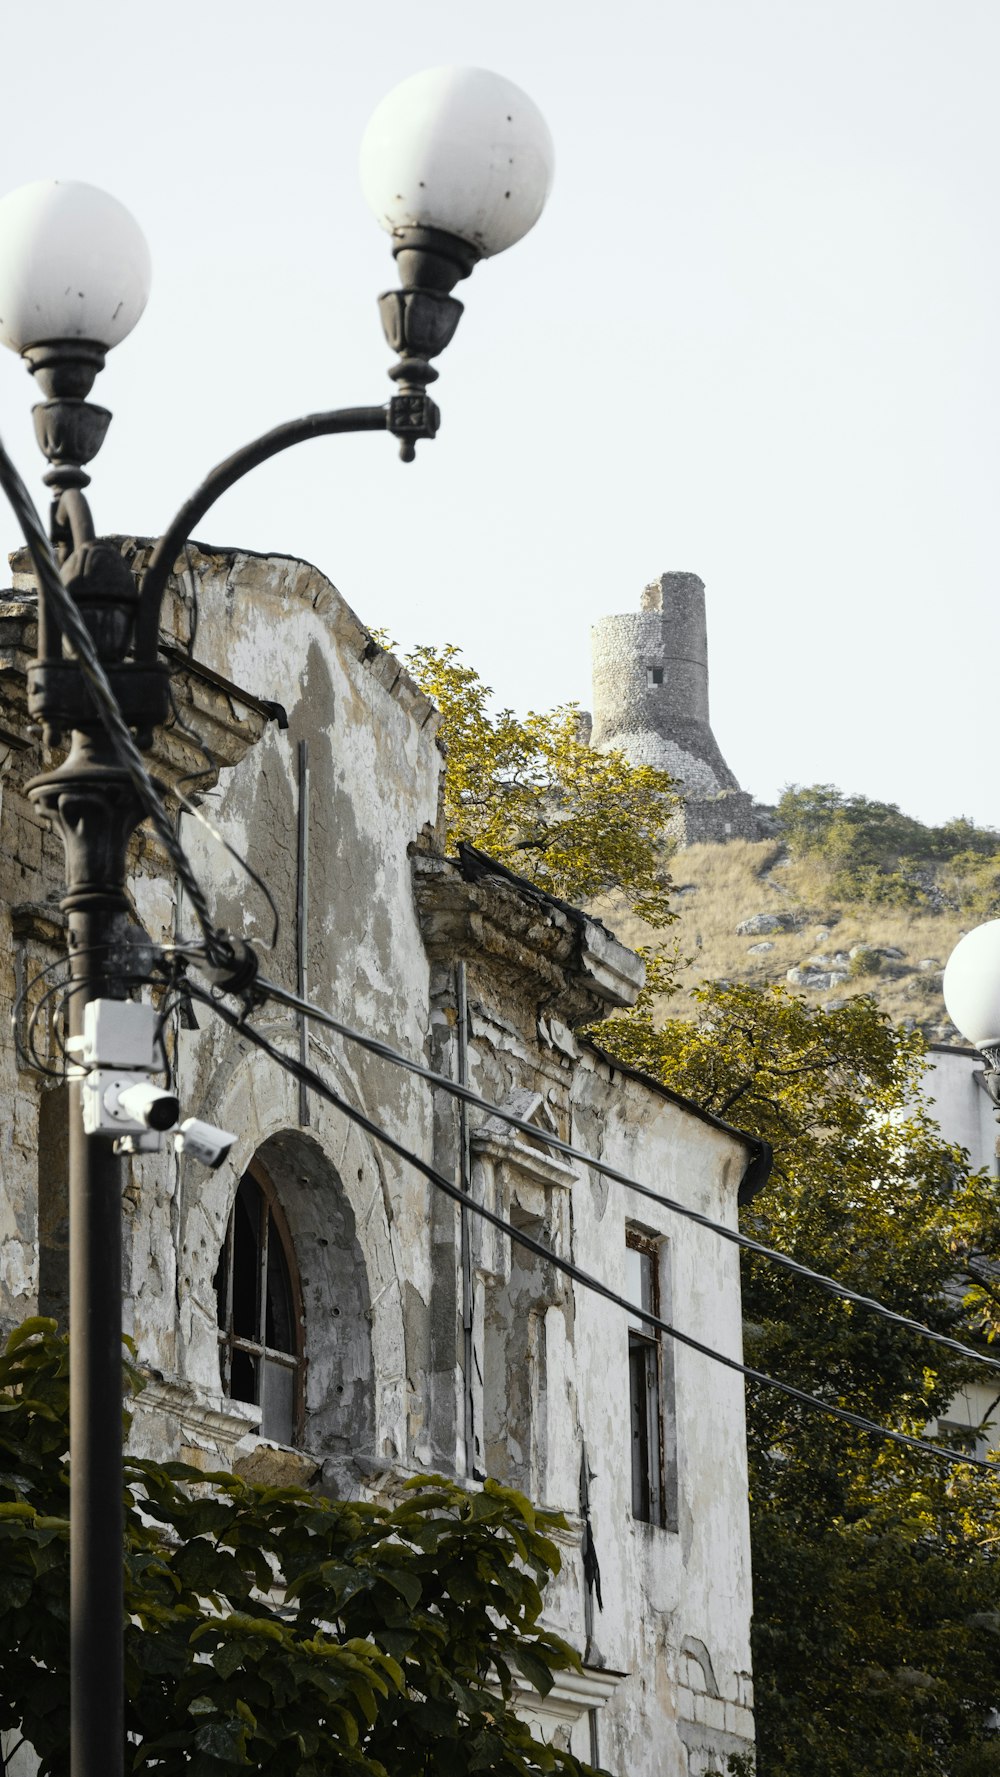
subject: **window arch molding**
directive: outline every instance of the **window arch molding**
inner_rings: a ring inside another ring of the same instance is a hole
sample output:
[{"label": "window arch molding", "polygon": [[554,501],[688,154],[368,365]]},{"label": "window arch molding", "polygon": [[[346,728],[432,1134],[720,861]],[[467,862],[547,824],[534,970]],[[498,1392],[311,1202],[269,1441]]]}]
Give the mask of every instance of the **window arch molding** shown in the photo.
[{"label": "window arch molding", "polygon": [[[367,1136],[321,1103],[311,1105],[311,1127],[299,1128],[297,1085],[235,1044],[217,1060],[210,1092],[201,1100],[197,1114],[240,1133],[240,1140],[221,1168],[209,1173],[182,1160],[175,1212],[179,1254],[176,1374],[206,1404],[220,1401],[220,1381],[215,1274],[240,1180],[251,1159],[260,1159],[277,1191],[295,1253],[302,1290],[305,1343],[305,1392],[302,1446],[340,1486],[357,1485],[354,1456],[390,1463],[404,1457],[407,1402],[403,1301],[379,1155]],[[353,1097],[357,1088],[345,1077],[337,1082]]]},{"label": "window arch molding", "polygon": [[[253,1180],[282,1244],[291,1256],[289,1292],[298,1329],[300,1389],[292,1439],[317,1457],[331,1462],[375,1453],[375,1371],[368,1269],[357,1231],[355,1211],[336,1168],[311,1130],[279,1129],[261,1144],[236,1185],[225,1235],[229,1243],[241,1212],[241,1196],[246,1178]],[[226,1391],[224,1351],[237,1342],[220,1339],[220,1381]],[[258,1392],[264,1415],[263,1436],[276,1436],[275,1427]],[[281,1363],[276,1354],[257,1361]],[[251,1356],[250,1343],[243,1344],[246,1356]]]}]

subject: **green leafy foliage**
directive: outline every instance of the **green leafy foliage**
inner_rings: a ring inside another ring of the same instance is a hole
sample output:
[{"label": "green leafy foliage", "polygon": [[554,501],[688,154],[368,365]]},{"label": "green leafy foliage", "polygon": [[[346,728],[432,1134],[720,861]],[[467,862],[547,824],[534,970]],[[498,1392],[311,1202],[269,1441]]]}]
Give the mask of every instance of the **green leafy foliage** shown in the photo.
[{"label": "green leafy foliage", "polygon": [[459,648],[421,646],[405,657],[406,667],[443,714],[441,734],[448,751],[445,802],[449,844],[465,839],[555,896],[580,905],[609,893],[620,897],[654,928],[666,927],[674,917],[669,907],[670,884],[663,865],[663,830],[677,802],[670,776],[651,767],[631,765],[622,753],[592,750],[575,704],[521,718],[508,708],[491,713],[492,690],[462,658]]},{"label": "green leafy foliage", "polygon": [[[1000,1698],[1000,1492],[994,1479],[885,1444],[766,1390],[748,1389],[758,1755],[727,1761],[736,1777],[985,1777],[1000,1772],[1000,1744],[988,1721]],[[993,1262],[1000,1248],[1000,1209],[994,1180],[968,1171],[965,1155],[945,1143],[919,1098],[923,1040],[888,1023],[871,998],[857,997],[837,1011],[814,1010],[782,989],[718,984],[697,991],[688,1015],[663,1019],[663,996],[676,990],[670,957],[647,956],[647,990],[634,1012],[603,1023],[592,1033],[606,1050],[773,1145],[776,1166],[770,1188],[742,1214],[749,1233],[907,1314],[966,1340],[992,1342],[1000,1332],[1000,1288]],[[974,1370],[963,1361],[757,1259],[744,1260],[747,1358],[756,1366],[898,1430],[921,1435]],[[791,787],[776,811],[791,852],[828,860],[843,898],[921,908],[939,893],[984,918],[1000,910],[1000,836],[961,819],[930,829],[889,804],[844,795],[832,786]],[[526,874],[535,820],[550,821],[557,801],[521,797],[520,724],[486,715],[487,687],[449,650],[418,650],[410,669],[446,712],[449,827]],[[616,888],[627,906],[635,901],[635,877],[617,869],[614,849],[579,875],[540,881],[570,899]],[[648,862],[657,856],[654,805],[650,810]]]},{"label": "green leafy foliage", "polygon": [[793,856],[817,856],[834,867],[831,891],[845,900],[917,908],[928,905],[944,864],[953,904],[990,918],[1000,906],[1000,834],[960,817],[935,828],[902,813],[897,806],[860,796],[846,796],[832,785],[790,786],[785,790],[775,810]]},{"label": "green leafy foliage", "polygon": [[[544,1586],[560,1564],[550,1533],[562,1521],[494,1482],[472,1495],[439,1476],[410,1482],[396,1506],[330,1501],[299,1489],[260,1489],[232,1475],[126,1459],[125,1625],[127,1769],[170,1777],[223,1777],[228,1771],[265,1771],[274,1777],[324,1777],[341,1772],[367,1777],[460,1777],[484,1771],[507,1777],[582,1777],[589,1769],[567,1753],[537,1743],[510,1707],[517,1675],[544,1694],[556,1672],[580,1664],[572,1648],[540,1626]],[[42,1777],[68,1770],[68,1347],[49,1321],[32,1320],[11,1335],[0,1365],[0,1729],[23,1736],[39,1755]]]},{"label": "green leafy foliage", "polygon": [[949,900],[961,911],[977,922],[1000,917],[1000,854],[984,855],[976,849],[957,853],[949,859],[947,867],[942,873],[942,887]]},{"label": "green leafy foliage", "polygon": [[[755,1605],[753,1636],[760,1777],[984,1777],[1000,1768],[998,1737],[986,1724],[1000,1694],[1000,1488],[996,1479],[968,1469],[952,1470],[831,1421],[773,1391],[750,1386],[747,1403]],[[894,1028],[864,996],[833,1012],[814,1011],[782,989],[706,985],[695,994],[691,1017],[658,1025],[654,990],[631,1016],[600,1027],[604,1047],[774,1146],[776,1174],[768,1188],[742,1215],[747,1232],[913,1317],[965,1340],[992,1342],[1000,1332],[1000,1281],[989,1261],[1000,1251],[1000,1205],[993,1179],[969,1172],[964,1154],[946,1143],[917,1097],[923,1050],[920,1036]],[[748,1362],[824,1399],[918,1436],[976,1370],[971,1363],[891,1326],[752,1255],[744,1255],[743,1280]]]}]

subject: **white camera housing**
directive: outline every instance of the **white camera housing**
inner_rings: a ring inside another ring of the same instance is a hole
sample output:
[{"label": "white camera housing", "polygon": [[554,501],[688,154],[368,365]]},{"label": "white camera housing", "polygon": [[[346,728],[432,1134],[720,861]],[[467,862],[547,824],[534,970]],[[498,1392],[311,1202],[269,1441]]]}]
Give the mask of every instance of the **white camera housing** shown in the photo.
[{"label": "white camera housing", "polygon": [[164,1131],[175,1126],[179,1113],[179,1103],[175,1095],[153,1085],[138,1073],[106,1068],[93,1068],[80,1077],[84,1128],[87,1133],[120,1136]]},{"label": "white camera housing", "polygon": [[158,1048],[164,1065],[159,1019],[155,1008],[142,1002],[97,1000],[85,1006],[83,1034],[67,1043],[75,1062],[70,1075],[80,1083],[85,1133],[114,1138],[116,1152],[135,1154],[159,1151],[164,1133],[172,1130],[175,1150],[214,1170],[222,1164],[237,1140],[236,1135],[196,1118],[189,1118],[177,1127],[180,1110],[178,1096],[151,1083],[148,1073],[163,1070],[156,1058]]},{"label": "white camera housing", "polygon": [[130,1123],[135,1123],[147,1130],[162,1132],[173,1128],[177,1122],[180,1108],[178,1098],[173,1094],[156,1086],[143,1078],[124,1086],[118,1085],[115,1092],[115,1108],[110,1113]]},{"label": "white camera housing", "polygon": [[237,1139],[235,1134],[195,1118],[188,1118],[181,1124],[174,1137],[174,1144],[177,1151],[212,1169],[216,1169],[223,1164]]}]

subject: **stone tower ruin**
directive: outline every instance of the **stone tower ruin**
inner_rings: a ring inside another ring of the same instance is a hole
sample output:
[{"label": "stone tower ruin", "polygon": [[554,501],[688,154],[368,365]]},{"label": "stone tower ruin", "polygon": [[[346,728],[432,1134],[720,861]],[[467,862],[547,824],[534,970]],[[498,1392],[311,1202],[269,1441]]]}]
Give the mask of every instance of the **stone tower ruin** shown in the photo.
[{"label": "stone tower ruin", "polygon": [[593,625],[593,745],[599,749],[618,748],[635,764],[647,764],[669,772],[678,783],[685,804],[682,813],[671,826],[671,833],[686,843],[760,837],[751,797],[741,789],[712,732],[709,715],[707,635],[704,582],[692,572],[667,572],[644,588],[639,611],[606,616]]}]

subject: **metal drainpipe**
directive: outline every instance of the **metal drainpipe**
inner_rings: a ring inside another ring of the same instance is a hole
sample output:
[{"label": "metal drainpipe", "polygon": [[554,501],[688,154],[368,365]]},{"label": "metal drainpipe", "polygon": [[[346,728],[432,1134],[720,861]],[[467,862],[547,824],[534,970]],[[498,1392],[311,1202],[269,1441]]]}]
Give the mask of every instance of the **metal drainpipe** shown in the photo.
[{"label": "metal drainpipe", "polygon": [[[463,1204],[460,1209],[464,1391],[464,1430],[466,1475],[470,1478],[478,1477],[478,1466],[475,1459],[475,1439],[473,1385],[474,1354],[473,1339],[473,1285],[470,1216]],[[456,963],[457,1054],[458,1084],[469,1086],[467,972],[464,960]],[[461,1099],[458,1104],[460,1188],[465,1196],[471,1193],[471,1156],[468,1106]]]},{"label": "metal drainpipe", "polygon": [[[298,741],[298,787],[296,881],[297,961],[297,993],[300,1000],[308,1000],[309,844],[309,755],[307,739]],[[305,1013],[299,1013],[299,1057],[303,1066],[309,1065],[309,1042],[308,1023]],[[298,1119],[300,1127],[306,1127],[310,1120],[307,1086],[300,1080],[298,1098]]]}]

